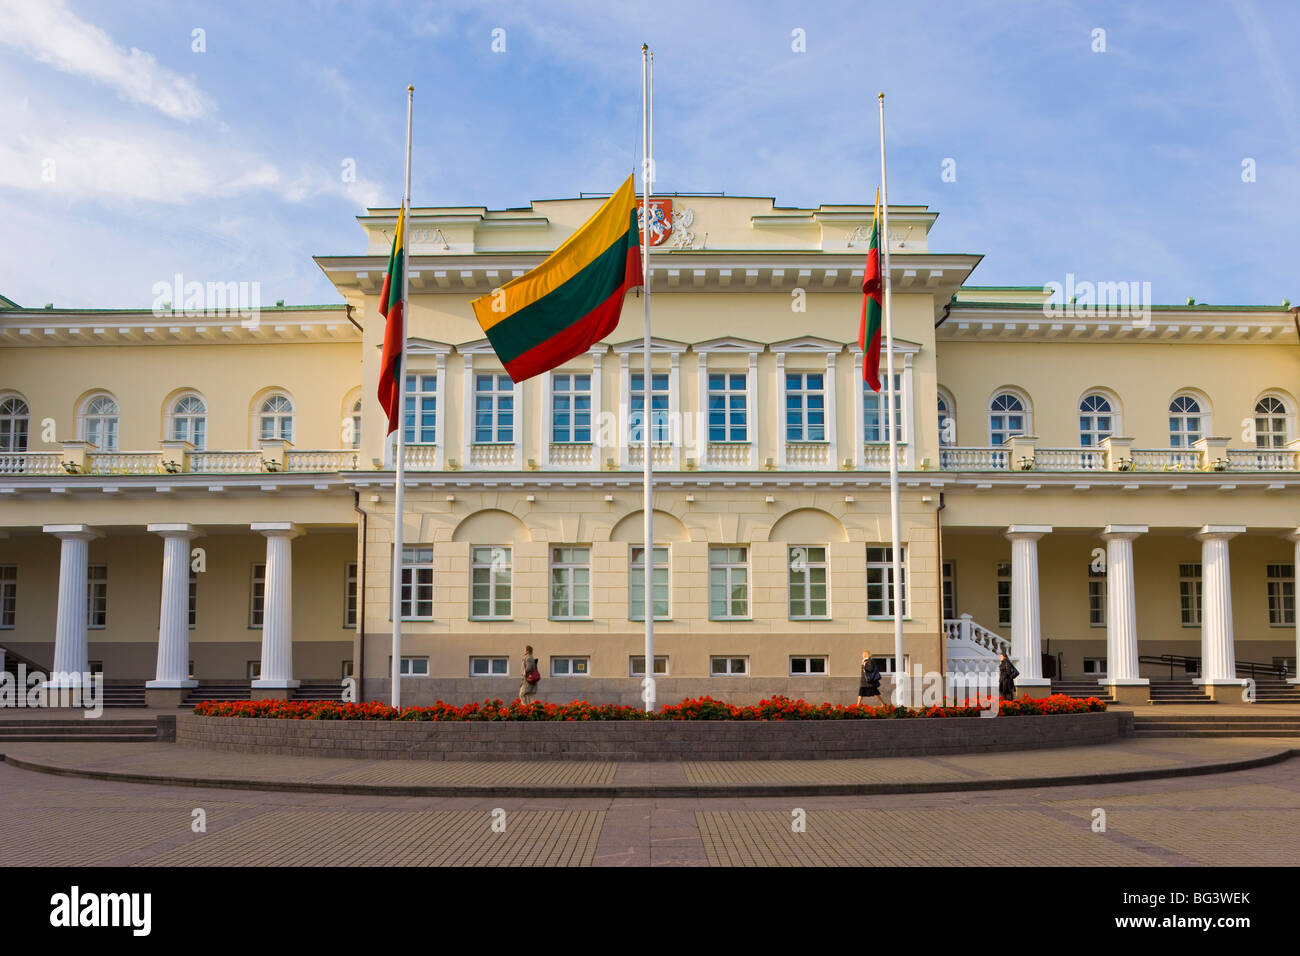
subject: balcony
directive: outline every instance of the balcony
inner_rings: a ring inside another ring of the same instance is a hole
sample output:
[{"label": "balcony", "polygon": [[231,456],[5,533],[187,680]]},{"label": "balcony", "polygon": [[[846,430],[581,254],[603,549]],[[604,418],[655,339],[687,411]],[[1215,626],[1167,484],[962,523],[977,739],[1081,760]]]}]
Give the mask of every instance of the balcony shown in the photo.
[{"label": "balcony", "polygon": [[1034,436],[1013,436],[1002,447],[944,447],[940,453],[940,469],[948,471],[1121,472],[1153,473],[1164,472],[1300,472],[1300,441],[1281,449],[1231,449],[1226,438],[1201,438],[1189,448],[1144,449],[1132,447],[1130,438],[1104,438],[1097,447],[1063,448],[1039,447]]}]

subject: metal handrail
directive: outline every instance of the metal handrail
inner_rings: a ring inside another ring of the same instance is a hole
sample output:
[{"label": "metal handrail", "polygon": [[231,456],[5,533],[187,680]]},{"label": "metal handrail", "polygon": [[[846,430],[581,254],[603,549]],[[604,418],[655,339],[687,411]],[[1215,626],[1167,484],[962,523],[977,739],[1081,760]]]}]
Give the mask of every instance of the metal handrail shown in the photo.
[{"label": "metal handrail", "polygon": [[[1170,654],[1139,656],[1139,663],[1168,664],[1170,668],[1170,680],[1174,679],[1174,666],[1182,666],[1185,673],[1192,672],[1199,673],[1201,668],[1201,658],[1184,655]],[[1249,678],[1256,679],[1257,671],[1285,679],[1288,673],[1283,665],[1237,659],[1236,664],[1236,671],[1247,670]]]}]

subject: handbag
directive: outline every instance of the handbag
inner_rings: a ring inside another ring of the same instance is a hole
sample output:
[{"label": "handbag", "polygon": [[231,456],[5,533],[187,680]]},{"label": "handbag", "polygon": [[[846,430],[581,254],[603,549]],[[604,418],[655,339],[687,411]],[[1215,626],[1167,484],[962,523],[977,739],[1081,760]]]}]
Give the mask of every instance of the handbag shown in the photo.
[{"label": "handbag", "polygon": [[540,680],[540,673],[535,663],[533,667],[528,670],[525,675],[525,680],[528,684],[533,685],[537,684]]}]

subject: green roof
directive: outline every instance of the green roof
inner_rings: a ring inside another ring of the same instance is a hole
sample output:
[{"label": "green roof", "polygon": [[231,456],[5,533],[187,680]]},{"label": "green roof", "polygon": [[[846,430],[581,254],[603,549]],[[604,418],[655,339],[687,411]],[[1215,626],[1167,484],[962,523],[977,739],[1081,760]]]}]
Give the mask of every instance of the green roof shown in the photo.
[{"label": "green roof", "polygon": [[16,309],[21,308],[17,303],[0,294],[0,309]]}]

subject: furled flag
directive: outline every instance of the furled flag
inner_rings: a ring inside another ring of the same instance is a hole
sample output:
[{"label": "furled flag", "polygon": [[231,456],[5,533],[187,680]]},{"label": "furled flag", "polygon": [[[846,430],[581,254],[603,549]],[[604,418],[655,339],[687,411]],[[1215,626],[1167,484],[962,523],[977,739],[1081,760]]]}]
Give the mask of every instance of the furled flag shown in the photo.
[{"label": "furled flag", "polygon": [[881,348],[883,291],[881,261],[879,245],[880,195],[878,188],[862,288],[863,298],[859,335],[859,345],[863,352],[863,378],[878,393],[881,389],[879,369]]},{"label": "furled flag", "polygon": [[401,389],[396,370],[401,357],[404,344],[404,304],[402,297],[404,258],[404,210],[399,215],[388,266],[384,277],[378,311],[386,318],[378,392],[379,399],[387,415],[388,423],[386,435],[398,429],[401,415]]},{"label": "furled flag", "polygon": [[642,283],[636,200],[632,176],[602,204],[593,217],[533,270],[472,301],[474,312],[489,341],[511,379],[517,383],[554,368],[585,351],[617,327],[625,292]]}]

